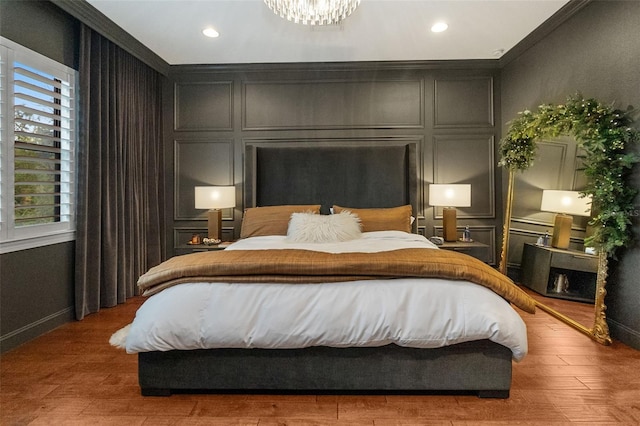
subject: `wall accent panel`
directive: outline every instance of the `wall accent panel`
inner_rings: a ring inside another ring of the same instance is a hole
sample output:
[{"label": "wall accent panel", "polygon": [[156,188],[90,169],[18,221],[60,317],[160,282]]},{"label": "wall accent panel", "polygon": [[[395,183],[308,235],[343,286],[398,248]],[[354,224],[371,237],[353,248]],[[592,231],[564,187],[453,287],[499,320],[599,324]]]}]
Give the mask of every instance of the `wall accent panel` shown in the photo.
[{"label": "wall accent panel", "polygon": [[423,85],[422,80],[393,81],[337,81],[306,81],[246,82],[243,86],[243,130],[307,129],[332,128],[338,129],[355,128],[420,128],[424,126]]},{"label": "wall accent panel", "polygon": [[435,128],[476,127],[493,127],[494,123],[493,92],[493,79],[489,77],[463,77],[454,79],[435,79],[434,116]]},{"label": "wall accent panel", "polygon": [[[466,183],[471,184],[471,207],[465,208],[458,208],[458,218],[495,218],[495,184],[494,179],[496,163],[494,159],[495,144],[493,135],[439,135],[434,137],[433,154],[434,182],[451,184],[456,183]],[[436,218],[442,219],[442,207],[436,207],[434,213]]]},{"label": "wall accent panel", "polygon": [[[174,159],[175,163],[174,174],[174,220],[206,220],[206,211],[195,209],[194,186],[234,185],[234,147],[233,140],[207,140],[174,140]],[[223,209],[223,220],[233,220],[233,209]]]},{"label": "wall accent panel", "polygon": [[174,126],[175,130],[205,131],[210,130],[231,130],[233,126],[233,84],[229,81],[218,81],[214,82],[180,82],[175,84],[175,107]]},{"label": "wall accent panel", "polygon": [[[439,68],[417,65],[406,67],[396,64],[373,69],[347,66],[343,64],[291,64],[281,70],[256,67],[172,67],[169,83],[164,86],[165,100],[167,167],[172,169],[173,179],[166,185],[174,191],[167,204],[167,254],[172,255],[183,253],[186,239],[193,233],[205,231],[204,212],[193,209],[193,186],[201,184],[235,184],[238,191],[236,209],[225,213],[225,239],[233,240],[239,236],[243,209],[257,201],[246,198],[252,183],[246,181],[247,147],[275,144],[323,144],[348,145],[417,142],[418,198],[414,213],[417,231],[430,237],[442,219],[433,214],[425,199],[427,184],[439,180],[465,179],[474,186],[473,206],[461,213],[460,226],[468,225],[477,228],[479,236],[492,246],[491,263],[495,257],[495,232],[484,232],[484,227],[496,228],[500,219],[496,217],[495,166],[497,130],[492,123],[499,102],[494,102],[495,91],[499,89],[499,71],[487,69]],[[378,186],[387,172],[392,179],[394,172],[386,163],[379,168],[381,177],[369,183]],[[282,174],[292,173],[290,160],[282,159]],[[436,107],[440,108],[438,126],[434,123]],[[217,112],[213,122],[209,121],[212,110]],[[318,170],[318,174],[328,174],[332,170]],[[311,160],[307,167],[318,167]]]}]

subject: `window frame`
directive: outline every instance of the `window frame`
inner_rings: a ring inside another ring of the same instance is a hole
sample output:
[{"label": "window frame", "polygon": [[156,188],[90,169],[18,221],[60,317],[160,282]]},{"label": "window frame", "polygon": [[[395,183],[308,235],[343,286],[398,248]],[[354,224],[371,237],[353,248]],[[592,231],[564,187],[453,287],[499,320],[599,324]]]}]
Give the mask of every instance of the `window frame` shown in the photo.
[{"label": "window frame", "polygon": [[[77,71],[0,36],[0,240],[0,254],[71,241],[75,240],[77,190],[77,169],[76,164],[78,140],[78,75]],[[62,150],[70,155],[68,194],[70,199],[67,220],[50,223],[21,226],[15,226],[15,185],[14,176],[15,168],[14,149],[15,139],[14,78],[14,64],[17,62],[50,75],[69,83],[71,103],[69,107],[71,111],[70,123],[69,148]]]}]

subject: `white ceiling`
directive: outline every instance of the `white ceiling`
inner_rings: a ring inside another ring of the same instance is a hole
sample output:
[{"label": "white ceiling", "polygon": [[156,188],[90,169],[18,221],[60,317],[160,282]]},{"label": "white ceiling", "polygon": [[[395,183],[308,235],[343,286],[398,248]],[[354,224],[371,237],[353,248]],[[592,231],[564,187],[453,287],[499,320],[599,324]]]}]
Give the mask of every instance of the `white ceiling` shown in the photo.
[{"label": "white ceiling", "polygon": [[[188,64],[219,64],[250,63],[443,60],[470,59],[496,59],[501,55],[496,53],[501,48],[505,53],[569,1],[567,0],[363,0],[354,13],[337,26],[307,26],[290,22],[273,13],[261,0],[86,0],[93,6],[171,65]],[[438,20],[445,20],[450,28],[442,33],[432,33],[429,27]],[[213,26],[221,34],[217,39],[202,36],[202,28]]]}]

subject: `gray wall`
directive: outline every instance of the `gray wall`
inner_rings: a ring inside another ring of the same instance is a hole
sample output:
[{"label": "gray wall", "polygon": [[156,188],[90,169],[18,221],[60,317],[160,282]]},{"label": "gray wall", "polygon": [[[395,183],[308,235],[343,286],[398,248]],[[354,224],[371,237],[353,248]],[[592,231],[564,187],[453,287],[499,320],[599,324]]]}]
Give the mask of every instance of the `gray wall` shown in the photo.
[{"label": "gray wall", "polygon": [[[623,108],[630,104],[640,109],[640,1],[593,1],[540,42],[504,68],[502,74],[502,113],[501,120],[503,124],[514,118],[519,111],[536,108],[541,103],[561,103],[570,95],[580,91],[585,97],[593,97],[607,103],[612,102]],[[623,252],[619,264],[613,264],[607,288],[608,294],[606,300],[608,321],[613,336],[639,349],[640,347],[640,247],[637,241],[633,247]],[[640,225],[636,214],[633,227],[636,237],[640,236]],[[640,175],[637,171],[633,179],[636,187],[640,187]],[[640,198],[636,203],[636,211],[640,211]]]},{"label": "gray wall", "polygon": [[418,231],[429,236],[441,233],[441,211],[428,207],[428,183],[472,183],[472,207],[459,209],[458,224],[460,230],[469,224],[474,238],[492,247],[485,260],[494,265],[496,258],[496,230],[500,225],[500,194],[496,194],[496,147],[499,136],[495,118],[500,116],[498,97],[500,83],[497,69],[482,69],[478,62],[469,61],[467,69],[431,69],[420,63],[404,69],[383,64],[297,65],[229,68],[178,66],[172,68],[165,90],[165,125],[167,170],[169,194],[173,194],[167,207],[167,240],[173,243],[166,255],[183,253],[188,250],[186,243],[193,233],[206,233],[205,212],[194,209],[193,187],[197,185],[236,185],[238,206],[223,213],[223,238],[230,240],[239,237],[243,206],[243,153],[245,144],[301,142],[310,144],[328,140],[349,143],[373,143],[384,140],[409,140],[418,143],[419,209],[413,214],[419,218]]},{"label": "gray wall", "polygon": [[[0,353],[11,349],[72,319],[74,315],[73,282],[74,243],[70,242],[0,255]],[[0,1],[0,32],[2,36],[73,68],[77,69],[78,34],[79,23],[46,1],[4,1]],[[38,30],[25,32],[25,28]]]}]

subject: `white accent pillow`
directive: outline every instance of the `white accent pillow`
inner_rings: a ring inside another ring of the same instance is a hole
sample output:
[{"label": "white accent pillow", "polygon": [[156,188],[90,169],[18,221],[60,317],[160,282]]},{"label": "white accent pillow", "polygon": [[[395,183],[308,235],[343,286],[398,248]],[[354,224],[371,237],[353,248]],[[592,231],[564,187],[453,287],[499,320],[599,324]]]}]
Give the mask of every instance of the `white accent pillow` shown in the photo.
[{"label": "white accent pillow", "polygon": [[292,242],[325,243],[347,241],[361,238],[361,228],[359,216],[348,211],[344,211],[338,214],[323,215],[304,213],[293,213],[289,222],[286,239]]}]

